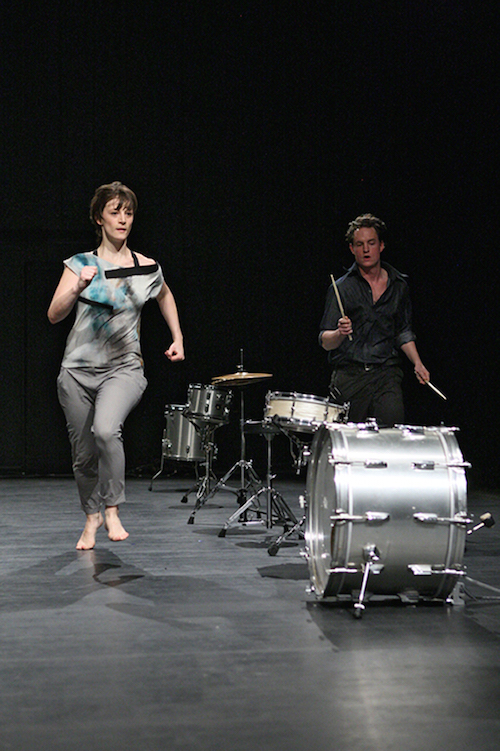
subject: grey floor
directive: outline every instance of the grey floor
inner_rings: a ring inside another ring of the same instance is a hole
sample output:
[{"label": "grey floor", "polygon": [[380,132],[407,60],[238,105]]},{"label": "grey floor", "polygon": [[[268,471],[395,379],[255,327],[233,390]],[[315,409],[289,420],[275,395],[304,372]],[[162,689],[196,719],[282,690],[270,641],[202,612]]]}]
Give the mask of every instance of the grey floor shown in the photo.
[{"label": "grey floor", "polygon": [[[122,508],[122,517],[131,537],[120,543],[111,543],[101,529],[95,550],[79,553],[74,548],[83,522],[71,478],[0,479],[1,506],[0,621],[0,750],[24,751],[204,749],[314,750],[498,750],[500,731],[500,525],[470,535],[465,556],[468,575],[464,606],[369,604],[362,620],[354,620],[351,607],[318,604],[305,593],[309,578],[300,540],[290,540],[272,557],[267,547],[281,531],[281,527],[235,526],[220,538],[220,529],[237,507],[234,493],[220,491],[197,513],[194,525],[186,524],[195,500],[181,501],[193,478],[188,473],[158,478],[151,493],[148,479],[128,480],[128,504]],[[476,515],[489,511],[499,516],[500,493],[469,493],[469,512]],[[299,514],[298,497],[304,489],[304,478],[278,479],[275,484],[294,513]]]}]

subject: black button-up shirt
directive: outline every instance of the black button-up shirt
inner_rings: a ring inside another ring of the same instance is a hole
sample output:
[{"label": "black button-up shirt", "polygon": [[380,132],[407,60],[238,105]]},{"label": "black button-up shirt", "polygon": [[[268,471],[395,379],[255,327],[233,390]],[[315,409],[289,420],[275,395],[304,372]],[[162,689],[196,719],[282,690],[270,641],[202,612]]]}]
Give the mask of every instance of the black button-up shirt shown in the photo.
[{"label": "black button-up shirt", "polygon": [[[346,315],[351,319],[353,327],[352,342],[347,337],[337,349],[329,351],[329,361],[336,367],[353,362],[371,365],[398,362],[397,347],[416,339],[411,327],[411,304],[408,285],[405,276],[388,264],[382,263],[383,268],[388,272],[388,281],[387,288],[375,304],[370,285],[360,274],[356,264],[352,265],[348,272],[336,282]],[[327,330],[336,330],[341,315],[332,284],[327,293],[325,308],[320,327],[320,342],[322,333]]]}]

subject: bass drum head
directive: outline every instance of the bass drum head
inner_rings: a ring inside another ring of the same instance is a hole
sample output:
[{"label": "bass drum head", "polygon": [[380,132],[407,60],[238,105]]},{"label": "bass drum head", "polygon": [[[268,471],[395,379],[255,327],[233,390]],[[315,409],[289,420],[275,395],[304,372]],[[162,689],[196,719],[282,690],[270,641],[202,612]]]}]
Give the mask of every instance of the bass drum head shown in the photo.
[{"label": "bass drum head", "polygon": [[367,591],[372,594],[429,599],[447,599],[458,578],[465,573],[462,563],[465,548],[466,490],[464,462],[452,429],[403,426],[389,429],[378,429],[372,425],[328,425],[318,430],[313,441],[307,479],[306,553],[309,565],[311,588],[318,598],[355,597],[360,589],[368,551],[375,548],[378,558],[377,564],[368,577]]}]

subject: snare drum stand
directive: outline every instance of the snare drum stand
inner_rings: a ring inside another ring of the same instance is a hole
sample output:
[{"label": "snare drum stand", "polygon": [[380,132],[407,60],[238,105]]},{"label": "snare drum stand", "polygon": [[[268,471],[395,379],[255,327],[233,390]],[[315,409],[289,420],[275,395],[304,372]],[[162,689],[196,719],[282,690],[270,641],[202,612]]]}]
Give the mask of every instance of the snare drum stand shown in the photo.
[{"label": "snare drum stand", "polygon": [[[275,477],[272,473],[272,456],[271,443],[275,435],[281,431],[272,423],[247,421],[247,432],[255,432],[265,437],[267,442],[267,485],[261,487],[234,513],[228,519],[219,533],[219,537],[225,537],[227,530],[243,515],[243,525],[258,524],[264,524],[261,514],[259,499],[261,494],[266,493],[267,499],[266,503],[265,524],[267,528],[271,528],[274,523],[283,525],[285,532],[288,528],[289,523],[295,526],[299,523],[282,496],[273,486],[273,481]],[[246,512],[250,509],[257,513],[257,518],[250,523],[246,518]]]},{"label": "snare drum stand", "polygon": [[[296,474],[299,475],[302,467],[306,465],[310,454],[310,445],[306,442],[291,434],[282,426],[275,422],[278,428],[289,438],[291,454],[296,468]],[[283,543],[296,532],[300,540],[304,538],[304,533],[303,529],[306,520],[305,505],[305,501],[302,495],[299,502],[304,512],[299,521],[295,517],[295,522],[291,528],[285,529],[283,533],[271,543],[268,549],[269,556],[275,556]],[[295,454],[292,447],[294,444],[298,449],[298,454]]]}]

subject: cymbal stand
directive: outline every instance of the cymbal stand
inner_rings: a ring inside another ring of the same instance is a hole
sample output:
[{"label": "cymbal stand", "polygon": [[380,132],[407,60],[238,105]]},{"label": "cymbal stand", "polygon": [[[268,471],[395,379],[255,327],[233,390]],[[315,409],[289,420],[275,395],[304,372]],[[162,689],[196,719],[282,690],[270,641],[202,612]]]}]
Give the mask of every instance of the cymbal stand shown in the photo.
[{"label": "cymbal stand", "polygon": [[[225,537],[227,531],[240,517],[244,517],[243,522],[245,526],[252,524],[263,524],[270,529],[274,523],[283,525],[284,531],[288,530],[288,524],[299,525],[298,521],[281,494],[273,486],[273,481],[277,475],[272,474],[272,454],[271,443],[277,431],[273,426],[262,423],[260,432],[267,440],[267,465],[266,486],[261,487],[235,512],[228,519],[219,533],[218,537]],[[266,493],[266,503],[265,522],[262,516],[259,500],[260,496]],[[257,517],[254,521],[248,521],[246,517],[247,509],[255,512]]]},{"label": "cymbal stand", "polygon": [[[227,490],[236,494],[240,506],[244,505],[250,488],[254,492],[262,487],[262,483],[252,466],[252,461],[246,461],[246,447],[244,430],[245,418],[244,395],[244,386],[240,386],[240,458],[220,480],[216,484],[205,497],[197,499],[195,506],[188,520],[187,524],[193,524],[195,516],[198,510],[221,489]],[[229,479],[239,468],[240,472],[240,487],[236,489],[226,484]],[[243,359],[243,351],[241,348],[240,353],[240,365],[236,368],[240,372],[244,372]]]}]

